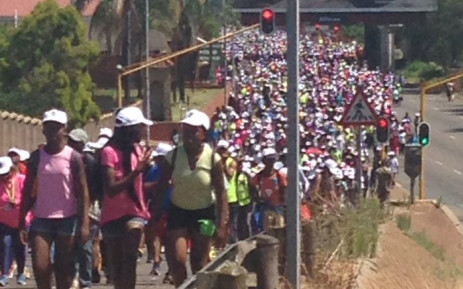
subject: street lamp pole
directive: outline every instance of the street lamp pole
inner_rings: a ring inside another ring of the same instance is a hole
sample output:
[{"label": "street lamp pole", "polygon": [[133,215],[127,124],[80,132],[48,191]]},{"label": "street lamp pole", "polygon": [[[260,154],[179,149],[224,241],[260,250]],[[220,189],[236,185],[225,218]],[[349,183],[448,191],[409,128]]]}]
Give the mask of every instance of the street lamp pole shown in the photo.
[{"label": "street lamp pole", "polygon": [[287,99],[288,111],[288,181],[287,204],[287,229],[286,236],[287,278],[293,289],[297,289],[301,288],[300,279],[301,250],[300,215],[299,173],[299,91],[298,91],[299,77],[299,0],[287,0],[287,7],[286,19],[287,27],[287,43],[288,83]]},{"label": "street lamp pole", "polygon": [[[224,91],[224,105],[227,105],[228,100],[227,91],[227,53],[226,49],[227,41],[228,40],[224,39],[223,48],[224,62],[223,66],[224,65]],[[222,36],[224,36],[228,33],[226,31],[225,12],[226,4],[226,0],[222,0],[222,13],[223,27],[223,31]]]},{"label": "street lamp pole", "polygon": [[[145,0],[145,50],[146,62],[148,62],[150,57],[150,53],[149,28],[149,0]],[[146,115],[148,119],[151,119],[151,108],[150,85],[150,77],[149,72],[150,68],[146,67],[145,73],[146,89],[145,95],[146,107]],[[151,127],[147,126],[147,135],[148,143],[151,138],[150,137],[150,128]]]}]

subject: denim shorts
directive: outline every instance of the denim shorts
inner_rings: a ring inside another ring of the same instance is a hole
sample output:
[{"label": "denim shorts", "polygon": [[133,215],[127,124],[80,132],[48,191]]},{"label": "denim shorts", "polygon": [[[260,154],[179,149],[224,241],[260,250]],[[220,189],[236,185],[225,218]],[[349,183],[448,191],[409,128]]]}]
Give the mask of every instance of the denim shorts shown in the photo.
[{"label": "denim shorts", "polygon": [[101,231],[104,239],[109,238],[115,238],[120,236],[126,233],[129,229],[134,228],[143,228],[146,224],[146,220],[142,218],[138,217],[131,216],[127,216],[116,220],[108,222],[101,227]]},{"label": "denim shorts", "polygon": [[78,232],[79,225],[79,221],[76,215],[71,217],[55,219],[39,218],[35,218],[32,222],[30,229],[30,233],[43,233],[54,236],[76,236]]}]

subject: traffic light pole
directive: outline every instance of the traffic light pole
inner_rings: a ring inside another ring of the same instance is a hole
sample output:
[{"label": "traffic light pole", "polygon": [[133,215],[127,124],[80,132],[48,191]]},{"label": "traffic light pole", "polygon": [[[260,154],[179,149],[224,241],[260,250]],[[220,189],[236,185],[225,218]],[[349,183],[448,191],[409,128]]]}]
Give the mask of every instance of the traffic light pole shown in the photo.
[{"label": "traffic light pole", "polygon": [[[421,152],[421,169],[419,177],[419,199],[422,200],[425,198],[425,192],[424,177],[424,173],[425,161],[424,163],[425,155],[425,149],[423,148]],[[421,121],[425,121],[426,105],[426,97],[425,99],[426,91],[426,87],[424,84],[421,89],[421,93],[420,98],[421,100],[420,105],[420,109]],[[416,131],[418,135],[418,128]]]},{"label": "traffic light pole", "polygon": [[286,21],[287,25],[287,43],[288,83],[288,91],[287,95],[288,109],[288,182],[286,218],[286,241],[287,271],[286,269],[287,278],[293,289],[300,289],[301,261],[301,243],[300,206],[299,181],[299,99],[298,91],[299,75],[299,0],[288,0],[287,5]]}]

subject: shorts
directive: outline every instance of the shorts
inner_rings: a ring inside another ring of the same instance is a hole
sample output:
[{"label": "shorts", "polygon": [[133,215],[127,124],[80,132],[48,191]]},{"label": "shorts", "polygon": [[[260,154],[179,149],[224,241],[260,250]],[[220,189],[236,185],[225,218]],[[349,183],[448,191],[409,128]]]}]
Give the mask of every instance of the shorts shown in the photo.
[{"label": "shorts", "polygon": [[187,210],[183,209],[171,204],[171,205],[168,211],[167,220],[167,231],[173,230],[184,229],[191,229],[195,230],[199,232],[200,226],[199,220],[206,219],[210,220],[215,221],[215,205],[211,205],[210,207],[204,209],[192,210]]},{"label": "shorts", "polygon": [[52,235],[53,237],[58,236],[76,236],[78,232],[79,224],[80,223],[76,215],[71,217],[55,219],[41,218],[35,218],[32,222],[29,232],[32,233],[44,233],[48,235]]},{"label": "shorts", "polygon": [[119,237],[125,233],[132,228],[142,228],[146,225],[146,220],[140,217],[129,216],[125,216],[116,220],[111,221],[105,224],[101,227],[101,231],[103,236],[103,240],[107,238],[114,238]]}]

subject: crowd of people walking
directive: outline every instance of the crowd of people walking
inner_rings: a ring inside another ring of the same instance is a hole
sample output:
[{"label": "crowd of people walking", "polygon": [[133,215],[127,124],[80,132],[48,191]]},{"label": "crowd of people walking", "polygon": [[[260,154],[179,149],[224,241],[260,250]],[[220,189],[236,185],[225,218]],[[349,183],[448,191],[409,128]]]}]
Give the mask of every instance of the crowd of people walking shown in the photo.
[{"label": "crowd of people walking", "polygon": [[[164,281],[179,287],[187,277],[187,259],[194,274],[211,260],[211,247],[220,248],[276,226],[284,226],[287,192],[287,93],[286,34],[282,30],[268,37],[251,31],[235,38],[227,47],[228,66],[226,75],[233,88],[228,96],[228,103],[209,116],[198,110],[190,110],[182,121],[181,131],[173,132],[172,141],[151,146],[145,135],[146,127],[154,124],[136,107],[121,108],[114,113],[114,128],[101,128],[99,139],[91,141],[83,129],[68,130],[67,113],[53,108],[43,114],[43,133],[47,141],[32,153],[13,147],[0,160],[0,205],[1,271],[0,286],[8,286],[14,262],[18,284],[26,285],[25,263],[28,247],[31,252],[32,268],[38,289],[50,289],[53,282],[58,289],[87,288],[102,281],[101,275],[116,288],[135,289],[137,264],[146,246],[146,261],[153,264],[152,276],[165,275]],[[369,69],[361,58],[361,46],[354,41],[338,42],[329,33],[301,34],[301,75],[298,89],[300,100],[300,195],[302,202],[302,219],[310,220],[315,205],[328,212],[332,209],[357,205],[360,199],[370,194],[378,196],[381,202],[386,201],[399,169],[398,157],[407,142],[414,142],[413,122],[408,115],[399,120],[393,105],[400,105],[400,92],[403,79],[393,74]],[[391,134],[388,156],[382,159],[384,146],[375,140],[374,126],[362,127],[359,139],[351,128],[339,124],[347,106],[361,90],[376,113],[390,120]],[[362,170],[360,184],[356,182],[355,174],[360,161]],[[169,270],[161,273],[164,248]]]}]

